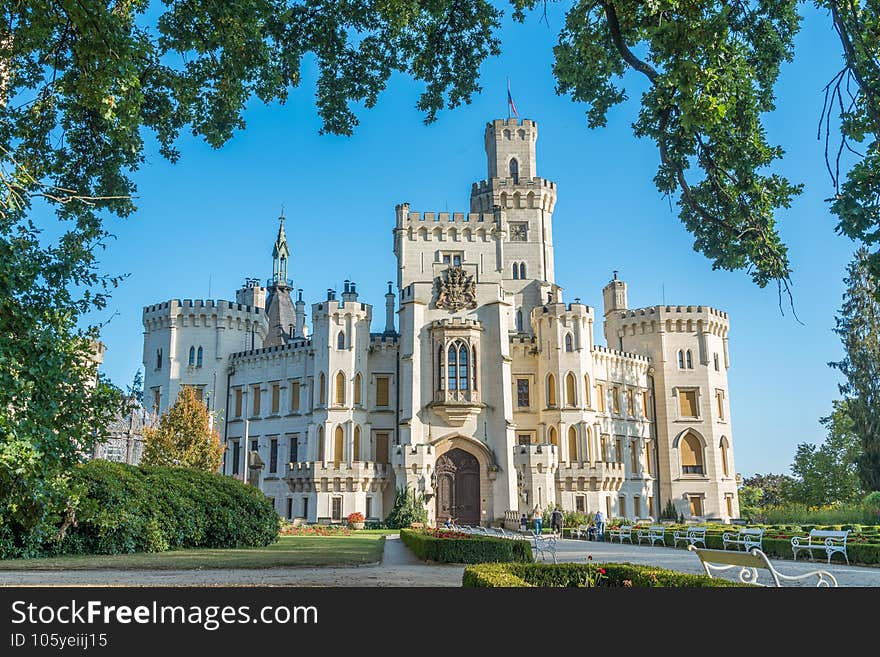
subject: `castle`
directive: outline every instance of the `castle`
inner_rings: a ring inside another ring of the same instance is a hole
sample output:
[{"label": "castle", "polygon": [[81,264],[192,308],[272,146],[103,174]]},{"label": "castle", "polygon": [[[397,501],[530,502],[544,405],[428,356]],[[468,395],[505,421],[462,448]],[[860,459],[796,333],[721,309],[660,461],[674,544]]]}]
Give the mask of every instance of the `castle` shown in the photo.
[{"label": "castle", "polygon": [[244,479],[248,470],[282,516],[316,522],[338,521],[357,510],[370,519],[385,519],[398,489],[407,486],[423,494],[433,523],[452,515],[461,525],[495,522],[556,503],[571,511],[604,512],[610,517],[657,517],[670,500],[685,518],[729,520],[739,515],[732,444],[728,380],[728,314],[702,305],[663,305],[629,309],[626,283],[615,274],[603,290],[602,327],[607,347],[594,344],[595,309],[576,300],[565,304],[555,279],[552,223],[558,188],[537,174],[537,123],[510,118],[485,125],[488,179],[472,184],[469,213],[417,212],[398,204],[392,245],[398,262],[396,286],[389,282],[383,331],[371,332],[373,306],[360,301],[355,282],[347,281],[338,300],[334,289],[312,305],[309,329],[301,290],[295,291],[288,270],[290,255],[282,217],[273,250],[273,274],[265,286],[250,278],[232,300],[172,300],[144,307],[145,403],[159,413],[175,400],[181,386],[193,386],[218,417],[218,429],[227,446],[223,472]]}]

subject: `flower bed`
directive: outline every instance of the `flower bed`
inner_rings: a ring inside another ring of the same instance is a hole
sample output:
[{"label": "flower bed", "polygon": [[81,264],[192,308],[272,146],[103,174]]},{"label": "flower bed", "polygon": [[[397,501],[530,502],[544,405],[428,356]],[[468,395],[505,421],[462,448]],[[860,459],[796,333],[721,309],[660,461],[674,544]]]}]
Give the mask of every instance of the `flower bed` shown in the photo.
[{"label": "flower bed", "polygon": [[401,539],[420,560],[444,563],[523,562],[528,563],[534,561],[529,541],[463,534],[459,532],[439,529],[429,530],[420,530],[402,529],[400,533]]},{"label": "flower bed", "polygon": [[645,566],[626,563],[584,564],[505,563],[501,564],[480,564],[467,567],[463,575],[462,587],[588,587],[592,588],[633,587],[746,587],[751,585],[700,575],[681,573],[651,566]]},{"label": "flower bed", "polygon": [[280,531],[280,535],[287,536],[347,536],[351,534],[351,530],[345,527],[337,526],[321,525],[317,524],[313,525],[308,525],[294,526],[290,523],[283,523]]}]

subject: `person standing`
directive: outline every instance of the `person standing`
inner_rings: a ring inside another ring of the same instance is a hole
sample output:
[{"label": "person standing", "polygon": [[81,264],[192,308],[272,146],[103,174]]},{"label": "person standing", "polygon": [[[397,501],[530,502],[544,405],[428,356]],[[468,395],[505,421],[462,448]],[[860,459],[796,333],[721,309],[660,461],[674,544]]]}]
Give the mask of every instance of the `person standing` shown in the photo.
[{"label": "person standing", "polygon": [[537,505],[533,509],[532,519],[534,524],[534,530],[537,535],[541,535],[542,531],[543,517]]},{"label": "person standing", "polygon": [[551,515],[551,527],[554,533],[557,533],[561,534],[562,530],[562,526],[564,517],[561,511],[557,505],[554,509]]},{"label": "person standing", "polygon": [[526,532],[527,530],[528,519],[525,513],[521,513],[520,524],[520,529],[522,532]]},{"label": "person standing", "polygon": [[597,536],[597,540],[604,541],[605,539],[605,519],[604,515],[601,510],[598,510],[594,517],[594,521],[596,525]]}]

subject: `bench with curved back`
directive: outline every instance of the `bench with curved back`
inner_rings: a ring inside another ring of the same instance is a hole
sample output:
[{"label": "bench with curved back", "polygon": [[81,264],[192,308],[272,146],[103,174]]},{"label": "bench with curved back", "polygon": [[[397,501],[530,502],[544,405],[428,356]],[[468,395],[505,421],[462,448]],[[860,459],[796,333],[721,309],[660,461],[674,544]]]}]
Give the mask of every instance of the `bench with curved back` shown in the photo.
[{"label": "bench with curved back", "polygon": [[838,587],[837,579],[829,572],[822,569],[799,575],[786,575],[775,569],[768,559],[765,553],[754,547],[749,552],[706,549],[688,545],[687,549],[696,553],[700,560],[707,576],[714,577],[714,572],[723,572],[739,568],[738,578],[740,582],[760,586],[769,586],[758,581],[758,569],[769,571],[774,587],[781,587],[788,583],[800,582],[812,578],[816,578],[816,587]]}]

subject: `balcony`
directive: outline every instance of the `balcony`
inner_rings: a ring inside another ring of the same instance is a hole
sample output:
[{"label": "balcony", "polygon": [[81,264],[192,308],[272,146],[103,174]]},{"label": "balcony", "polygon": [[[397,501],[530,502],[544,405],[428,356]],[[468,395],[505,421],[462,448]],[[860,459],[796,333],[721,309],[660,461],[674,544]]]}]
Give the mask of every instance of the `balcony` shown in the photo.
[{"label": "balcony", "polygon": [[434,400],[429,406],[444,417],[450,426],[461,426],[469,419],[478,415],[485,405],[480,402],[479,392],[475,390],[436,390],[434,396]]}]

